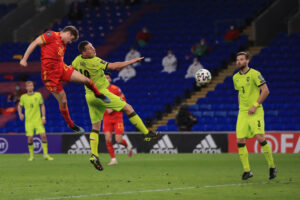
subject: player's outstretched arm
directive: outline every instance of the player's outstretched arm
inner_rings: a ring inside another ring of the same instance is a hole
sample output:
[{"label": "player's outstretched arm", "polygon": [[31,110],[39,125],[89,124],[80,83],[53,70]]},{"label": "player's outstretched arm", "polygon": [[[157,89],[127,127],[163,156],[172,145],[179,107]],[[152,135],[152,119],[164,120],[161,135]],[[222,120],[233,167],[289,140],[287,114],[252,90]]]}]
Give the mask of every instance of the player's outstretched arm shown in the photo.
[{"label": "player's outstretched arm", "polygon": [[112,70],[119,70],[129,65],[134,63],[139,62],[145,58],[143,57],[139,57],[141,58],[136,58],[128,61],[120,62],[109,63],[107,67],[107,69]]},{"label": "player's outstretched arm", "polygon": [[42,39],[41,41],[40,37],[38,37],[32,42],[31,42],[26,51],[23,57],[20,61],[20,65],[23,67],[27,67],[27,61],[29,57],[34,50],[38,45],[42,45]]},{"label": "player's outstretched arm", "polygon": [[21,108],[20,104],[18,104],[18,114],[21,121],[25,120],[24,119],[24,116],[22,112],[22,106]]}]

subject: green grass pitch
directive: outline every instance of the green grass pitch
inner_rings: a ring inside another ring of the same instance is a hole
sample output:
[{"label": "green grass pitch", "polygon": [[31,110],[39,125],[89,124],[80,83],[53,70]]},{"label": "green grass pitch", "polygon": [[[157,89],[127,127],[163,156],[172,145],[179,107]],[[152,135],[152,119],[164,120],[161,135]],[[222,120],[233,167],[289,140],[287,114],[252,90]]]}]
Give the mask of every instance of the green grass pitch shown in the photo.
[{"label": "green grass pitch", "polygon": [[300,154],[274,154],[275,161],[278,168],[278,177],[272,181],[268,181],[268,170],[263,154],[250,154],[249,157],[254,177],[246,181],[241,181],[242,168],[237,154],[175,154],[171,155],[153,154],[137,154],[130,158],[125,155],[117,155],[119,163],[117,166],[107,166],[109,159],[108,154],[101,154],[101,160],[105,171],[99,172],[90,164],[88,155],[68,155],[64,154],[54,155],[55,161],[44,161],[41,155],[36,155],[33,162],[27,162],[28,155],[0,155],[0,200],[38,200],[78,199],[83,200],[105,199],[118,200],[150,200],[154,199],[171,200],[195,200],[202,199],[209,200],[228,199],[232,200],[251,199],[276,199],[281,200],[286,199],[291,200],[300,198]]}]

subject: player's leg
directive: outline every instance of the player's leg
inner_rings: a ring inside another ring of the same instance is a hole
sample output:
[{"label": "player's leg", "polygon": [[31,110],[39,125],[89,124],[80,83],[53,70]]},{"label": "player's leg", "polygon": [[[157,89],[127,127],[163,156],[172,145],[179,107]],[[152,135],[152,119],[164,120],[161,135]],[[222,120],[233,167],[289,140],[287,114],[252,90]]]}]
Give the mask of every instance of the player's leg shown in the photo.
[{"label": "player's leg", "polygon": [[34,147],[33,142],[34,130],[34,126],[33,126],[30,124],[25,122],[25,130],[27,138],[28,147],[29,153],[29,157],[28,161],[33,161],[34,159]]},{"label": "player's leg", "polygon": [[28,161],[33,161],[34,159],[34,152],[33,137],[33,133],[32,136],[28,136],[27,138],[29,139],[27,139],[29,152],[29,157]]},{"label": "player's leg", "polygon": [[119,120],[121,121],[114,123],[115,137],[115,141],[119,144],[124,146],[125,147],[126,147],[128,155],[130,158],[132,155],[132,148],[131,144],[128,144],[126,140],[123,137],[124,129],[123,120]]},{"label": "player's leg", "polygon": [[275,166],[271,148],[270,147],[265,138],[265,128],[264,115],[264,111],[261,109],[257,109],[255,113],[252,115],[251,120],[251,129],[253,130],[255,137],[260,145],[261,145],[262,150],[264,153],[265,158],[268,164],[270,174],[269,175],[269,179],[272,179],[276,177],[276,173],[277,173]]},{"label": "player's leg", "polygon": [[50,156],[48,154],[48,145],[47,136],[46,138],[45,129],[44,131],[40,131],[40,133],[38,133],[38,128],[37,130],[37,134],[41,134],[40,135],[42,141],[43,155],[43,156],[45,160],[49,160],[50,161],[55,160]]},{"label": "player's leg", "polygon": [[95,85],[92,81],[92,80],[86,77],[80,73],[78,71],[74,70],[71,76],[69,81],[73,82],[82,83],[91,90],[92,90],[97,98],[99,98],[105,102],[108,103],[110,102],[110,99],[106,96],[100,93],[96,86]]},{"label": "player's leg", "polygon": [[158,132],[149,131],[144,124],[140,117],[136,113],[134,110],[131,105],[127,104],[123,107],[122,112],[124,112],[128,117],[130,122],[140,131],[145,135],[145,141],[149,141],[153,138],[157,138],[158,136]]},{"label": "player's leg", "polygon": [[108,152],[111,158],[111,160],[108,164],[109,166],[116,165],[118,163],[116,158],[115,155],[114,149],[112,141],[113,123],[113,122],[108,119],[104,118],[103,123],[103,131],[105,136],[106,146]]},{"label": "player's leg", "polygon": [[103,119],[103,115],[106,108],[102,108],[100,104],[98,104],[99,99],[98,99],[93,95],[86,95],[86,100],[88,105],[90,117],[92,125],[92,131],[90,134],[90,140],[91,152],[92,154],[90,158],[90,161],[96,169],[101,171],[104,169],[103,168],[100,162],[98,150],[99,140],[99,134],[101,126],[101,120]]},{"label": "player's leg", "polygon": [[51,92],[53,95],[57,100],[59,104],[59,109],[69,128],[73,130],[74,132],[79,133],[83,133],[85,132],[83,128],[81,127],[80,127],[73,122],[70,116],[67,104],[67,99],[66,94],[64,90],[59,91],[61,92]]},{"label": "player's leg", "polygon": [[243,168],[244,172],[242,176],[242,180],[247,180],[247,179],[252,177],[253,175],[250,169],[249,161],[248,156],[248,151],[246,145],[246,139],[244,138],[248,138],[249,132],[248,124],[247,121],[248,121],[247,116],[249,114],[240,112],[238,116],[238,118],[236,128],[236,134],[237,140],[238,152]]}]

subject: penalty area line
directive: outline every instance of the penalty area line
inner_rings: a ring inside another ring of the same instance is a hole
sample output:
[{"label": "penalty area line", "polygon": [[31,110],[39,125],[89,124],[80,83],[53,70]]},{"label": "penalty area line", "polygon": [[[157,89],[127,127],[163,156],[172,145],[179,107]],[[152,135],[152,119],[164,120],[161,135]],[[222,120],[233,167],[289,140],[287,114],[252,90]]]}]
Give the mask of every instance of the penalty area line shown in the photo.
[{"label": "penalty area line", "polygon": [[267,182],[261,182],[241,183],[225,184],[213,185],[193,186],[185,187],[167,188],[159,189],[139,190],[122,192],[110,193],[100,193],[96,194],[78,195],[66,196],[52,197],[46,197],[31,199],[32,200],[56,200],[67,199],[78,198],[76,199],[91,197],[109,196],[116,195],[121,195],[132,194],[143,193],[158,192],[173,191],[188,190],[197,189],[214,188],[233,187],[237,186],[256,185],[276,184],[281,184],[292,183],[295,181],[285,181],[269,182],[265,181]]}]

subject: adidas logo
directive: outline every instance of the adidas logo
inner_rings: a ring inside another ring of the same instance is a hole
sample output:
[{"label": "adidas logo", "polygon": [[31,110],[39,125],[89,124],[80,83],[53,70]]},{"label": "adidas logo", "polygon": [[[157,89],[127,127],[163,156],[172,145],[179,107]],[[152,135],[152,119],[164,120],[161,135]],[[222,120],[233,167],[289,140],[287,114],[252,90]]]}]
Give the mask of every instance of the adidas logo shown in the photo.
[{"label": "adidas logo", "polygon": [[174,154],[178,153],[178,151],[176,147],[175,149],[168,135],[164,135],[153,147],[150,151],[150,153],[157,154],[157,153],[164,154]]},{"label": "adidas logo", "polygon": [[68,154],[91,154],[90,144],[89,143],[86,137],[84,136],[86,135],[82,135],[71,147],[72,148],[68,150]]},{"label": "adidas logo", "polygon": [[196,147],[197,148],[193,150],[193,153],[206,153],[204,154],[211,153],[221,153],[221,149],[219,148],[217,148],[217,146],[211,135],[210,134],[208,135],[202,140],[200,142]]},{"label": "adidas logo", "polygon": [[[115,148],[115,153],[118,154],[127,154],[128,152],[127,153],[127,148],[122,145],[120,145],[116,143],[116,144],[113,145],[114,150]],[[132,146],[132,145],[127,135],[125,135],[124,134],[123,139],[125,139],[128,145],[131,146]],[[137,149],[135,148],[133,148],[132,151],[135,155],[137,153]]]}]

